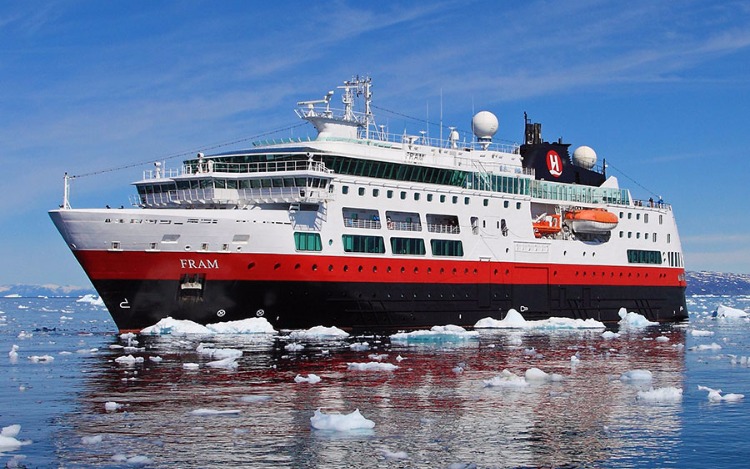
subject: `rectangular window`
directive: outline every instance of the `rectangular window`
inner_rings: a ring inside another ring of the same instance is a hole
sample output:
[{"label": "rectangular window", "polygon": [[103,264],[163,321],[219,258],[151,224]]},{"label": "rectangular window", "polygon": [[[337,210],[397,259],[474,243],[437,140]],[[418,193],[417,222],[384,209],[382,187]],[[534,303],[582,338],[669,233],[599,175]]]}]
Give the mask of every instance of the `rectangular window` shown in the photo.
[{"label": "rectangular window", "polygon": [[465,205],[469,205],[470,201],[470,197],[465,197],[464,200]]},{"label": "rectangular window", "polygon": [[375,253],[385,253],[385,248],[383,238],[379,236],[342,235],[342,240],[345,253],[346,252]]},{"label": "rectangular window", "polygon": [[433,198],[433,194],[429,193],[431,194],[427,194],[427,200],[428,202],[432,202]]},{"label": "rectangular window", "polygon": [[379,195],[379,189],[376,188],[372,190],[372,193],[373,197],[378,197]]},{"label": "rectangular window", "polygon": [[401,191],[400,194],[400,198],[403,200],[407,199],[406,198],[406,193],[405,191]]},{"label": "rectangular window", "polygon": [[415,255],[425,255],[426,251],[424,241],[423,239],[415,238],[394,238],[396,237],[390,239],[392,254]]},{"label": "rectangular window", "polygon": [[634,250],[627,250],[628,261],[629,263],[648,264],[662,264],[662,257],[660,251]]},{"label": "rectangular window", "polygon": [[387,190],[387,198],[389,198],[389,199],[393,197],[393,190]]},{"label": "rectangular window", "polygon": [[361,196],[364,196],[365,192],[365,188],[364,187],[360,187],[358,190],[358,194]]},{"label": "rectangular window", "polygon": [[420,193],[416,192],[414,194],[414,200],[417,201],[420,199]]},{"label": "rectangular window", "polygon": [[295,232],[294,235],[295,246],[296,250],[301,251],[322,251],[322,245],[320,235],[319,233],[315,233]]},{"label": "rectangular window", "polygon": [[342,186],[342,194],[348,194],[349,190],[349,187],[347,186]]},{"label": "rectangular window", "polygon": [[440,201],[441,203],[445,203],[446,197],[445,195],[440,195]]},{"label": "rectangular window", "polygon": [[489,202],[489,200],[487,199],[483,199],[483,206],[487,207]]},{"label": "rectangular window", "polygon": [[453,256],[460,257],[464,255],[463,251],[462,242],[459,240],[443,240],[435,239],[430,241],[432,251],[433,255],[438,256]]},{"label": "rectangular window", "polygon": [[457,204],[458,198],[457,196],[453,196],[452,198],[452,202],[453,204]]}]

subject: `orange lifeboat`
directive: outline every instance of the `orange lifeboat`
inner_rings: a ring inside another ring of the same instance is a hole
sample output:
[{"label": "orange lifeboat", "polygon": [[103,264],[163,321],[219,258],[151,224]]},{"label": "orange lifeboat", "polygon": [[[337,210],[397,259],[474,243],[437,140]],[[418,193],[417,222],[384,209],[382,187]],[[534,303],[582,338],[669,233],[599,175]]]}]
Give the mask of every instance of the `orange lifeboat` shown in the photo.
[{"label": "orange lifeboat", "polygon": [[532,223],[535,237],[540,238],[543,236],[553,235],[557,233],[561,230],[561,216],[558,214],[551,215],[543,215]]},{"label": "orange lifeboat", "polygon": [[609,232],[616,227],[618,223],[618,219],[616,215],[604,209],[582,209],[566,212],[565,217],[566,223],[569,224],[574,232],[585,233],[604,233]]}]

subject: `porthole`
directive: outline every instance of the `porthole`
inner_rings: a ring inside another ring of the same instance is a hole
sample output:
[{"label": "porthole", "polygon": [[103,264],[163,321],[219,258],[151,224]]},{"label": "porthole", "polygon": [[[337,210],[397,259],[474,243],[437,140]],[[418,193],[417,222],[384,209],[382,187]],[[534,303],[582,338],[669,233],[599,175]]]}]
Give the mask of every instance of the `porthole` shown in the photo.
[{"label": "porthole", "polygon": [[364,266],[360,265],[358,267],[358,272],[362,272],[363,271],[363,267]]},{"label": "porthole", "polygon": [[317,271],[318,266],[316,265],[318,264],[313,264],[311,268],[313,271]]}]

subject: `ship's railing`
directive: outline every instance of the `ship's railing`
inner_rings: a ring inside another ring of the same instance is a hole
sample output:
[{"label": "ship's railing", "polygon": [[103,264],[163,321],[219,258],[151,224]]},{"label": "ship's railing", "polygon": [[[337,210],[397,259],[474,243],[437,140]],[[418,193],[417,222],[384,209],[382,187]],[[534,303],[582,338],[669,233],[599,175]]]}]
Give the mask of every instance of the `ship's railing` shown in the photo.
[{"label": "ship's railing", "polygon": [[439,148],[450,151],[471,151],[482,150],[518,154],[520,151],[520,145],[513,143],[492,143],[486,144],[473,141],[458,141],[454,142],[449,140],[424,136],[418,136],[403,134],[394,134],[370,130],[369,135],[365,134],[363,129],[360,133],[357,139],[331,136],[319,138],[319,140],[330,141],[338,141],[378,146],[383,146],[392,147],[392,144],[400,144],[410,145],[415,150],[433,148]]},{"label": "ship's railing", "polygon": [[276,161],[245,163],[235,163],[216,161],[209,159],[200,163],[194,161],[188,164],[183,165],[183,174],[222,173],[266,173],[304,171],[317,172],[329,174],[333,171],[326,168],[324,163],[317,161],[300,160],[286,161]]},{"label": "ship's railing", "polygon": [[374,229],[381,229],[381,222],[378,220],[356,219],[355,218],[345,217],[344,220],[344,226],[353,228]]},{"label": "ship's railing", "polygon": [[251,163],[233,163],[217,161],[206,159],[198,163],[196,159],[183,165],[181,170],[171,169],[159,169],[147,170],[143,172],[143,179],[147,180],[167,178],[174,178],[180,176],[219,173],[238,174],[261,173],[304,172],[312,172],[328,174],[332,173],[323,162],[306,160],[280,161],[257,162]]},{"label": "ship's railing", "polygon": [[428,230],[430,232],[438,233],[459,234],[460,230],[459,226],[455,225],[433,224],[427,224]]},{"label": "ship's railing", "polygon": [[402,221],[387,221],[387,227],[389,230],[412,231],[422,231],[422,227],[421,223],[410,222]]},{"label": "ship's railing", "polygon": [[152,207],[162,207],[190,205],[238,205],[264,203],[321,203],[334,199],[334,193],[322,188],[291,187],[289,188],[259,188],[237,189],[217,189],[213,188],[174,190],[162,193],[144,194],[131,198],[132,205]]},{"label": "ship's railing", "polygon": [[671,204],[666,203],[661,200],[655,200],[651,199],[647,200],[633,199],[633,205],[641,207],[649,207],[662,209],[666,209],[669,211],[673,210]]}]

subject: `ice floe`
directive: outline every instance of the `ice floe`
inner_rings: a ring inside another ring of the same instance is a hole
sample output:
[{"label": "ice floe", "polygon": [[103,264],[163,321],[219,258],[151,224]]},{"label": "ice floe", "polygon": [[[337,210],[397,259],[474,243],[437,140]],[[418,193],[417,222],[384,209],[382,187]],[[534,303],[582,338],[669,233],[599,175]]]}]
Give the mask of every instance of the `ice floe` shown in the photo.
[{"label": "ice floe", "polygon": [[526,320],[516,309],[510,309],[503,320],[499,320],[489,317],[481,319],[474,325],[474,328],[479,329],[487,328],[492,329],[539,329],[543,330],[547,329],[551,330],[584,329],[604,329],[605,325],[601,322],[593,319],[587,319],[585,320],[559,317],[554,317],[542,320]]},{"label": "ice floe", "polygon": [[17,360],[18,356],[17,350],[18,351],[19,350],[19,346],[15,344],[13,344],[10,351],[8,353],[9,358],[11,362],[15,362]]},{"label": "ice floe", "polygon": [[113,456],[112,459],[115,462],[121,463],[125,463],[129,465],[138,466],[148,465],[154,463],[149,457],[142,455],[128,456],[124,454],[118,453]]},{"label": "ice floe", "polygon": [[649,382],[653,380],[653,375],[651,371],[643,369],[635,369],[622,373],[620,377],[620,381],[628,383],[633,382]]},{"label": "ice floe", "polygon": [[214,323],[205,325],[205,326],[189,320],[180,320],[170,317],[162,319],[154,325],[145,328],[141,330],[141,334],[150,335],[181,335],[202,334],[206,335],[219,334],[275,334],[276,332],[266,318],[250,318],[242,320]]},{"label": "ice floe", "polygon": [[133,366],[137,363],[143,363],[145,358],[138,356],[140,357],[135,357],[132,355],[128,355],[126,356],[122,356],[115,359],[114,361],[119,364],[125,366]]},{"label": "ice floe", "polygon": [[624,308],[620,308],[618,314],[621,319],[618,323],[621,329],[641,328],[651,326],[658,325],[658,322],[654,322],[647,320],[644,316],[634,312],[629,312]]},{"label": "ice floe", "polygon": [[48,363],[53,361],[55,357],[48,355],[34,355],[28,357],[29,360],[34,363]]},{"label": "ice floe", "polygon": [[399,368],[397,365],[375,361],[374,362],[358,363],[347,363],[348,370],[359,371],[393,371]]},{"label": "ice floe", "polygon": [[374,422],[364,417],[358,409],[349,414],[339,414],[335,413],[329,414],[325,414],[318,408],[310,419],[312,428],[319,430],[326,430],[342,432],[363,429],[371,429],[375,426]]},{"label": "ice floe", "polygon": [[651,389],[643,391],[637,391],[636,400],[653,403],[674,403],[682,401],[683,390],[681,388],[673,387],[662,387],[664,388]]},{"label": "ice floe", "polygon": [[712,402],[721,402],[719,401],[733,402],[738,401],[744,399],[744,395],[732,393],[724,395],[720,394],[723,392],[721,389],[713,389],[705,386],[699,385],[698,390],[708,392],[708,400]]},{"label": "ice floe", "polygon": [[86,303],[92,306],[101,307],[105,306],[104,302],[102,298],[92,294],[87,294],[75,301],[78,303]]},{"label": "ice floe", "polygon": [[523,388],[531,384],[540,384],[550,382],[558,382],[564,380],[563,376],[555,373],[547,373],[536,367],[526,370],[523,376],[517,375],[506,369],[503,370],[500,375],[488,380],[483,380],[484,387],[515,388]]},{"label": "ice floe", "polygon": [[724,318],[746,318],[749,316],[748,313],[743,310],[735,308],[730,307],[720,304],[714,314],[715,317]]},{"label": "ice floe", "polygon": [[714,331],[702,330],[693,329],[692,331],[691,329],[691,335],[695,337],[699,337],[712,336],[715,334]]},{"label": "ice floe", "polygon": [[702,344],[695,346],[689,348],[689,350],[694,351],[718,350],[719,350],[723,347],[715,342],[714,342],[710,344]]},{"label": "ice floe", "polygon": [[390,338],[392,342],[450,342],[472,340],[480,338],[478,331],[468,331],[462,327],[455,325],[446,325],[444,326],[434,326],[429,330],[419,330],[411,332],[402,332],[391,335]]},{"label": "ice floe", "polygon": [[217,409],[203,408],[199,408],[189,412],[190,415],[199,416],[229,415],[236,415],[241,413],[241,409]]},{"label": "ice floe", "polygon": [[0,431],[0,453],[17,450],[22,446],[30,444],[30,440],[21,441],[16,438],[20,432],[21,428],[20,424],[16,424],[3,427]]},{"label": "ice floe", "polygon": [[81,439],[81,443],[85,445],[93,445],[101,443],[103,440],[103,435],[93,435],[95,436],[90,436],[82,437]]},{"label": "ice floe", "polygon": [[316,340],[339,339],[343,339],[349,337],[348,333],[336,327],[316,326],[306,330],[294,330],[289,333],[289,337],[295,340]]},{"label": "ice floe", "polygon": [[123,404],[118,403],[114,401],[110,401],[106,402],[104,407],[107,412],[114,412],[118,410],[123,407]]},{"label": "ice floe", "polygon": [[295,383],[304,383],[315,384],[321,381],[321,379],[318,375],[312,374],[308,374],[307,377],[303,377],[303,376],[299,374],[294,379]]}]

